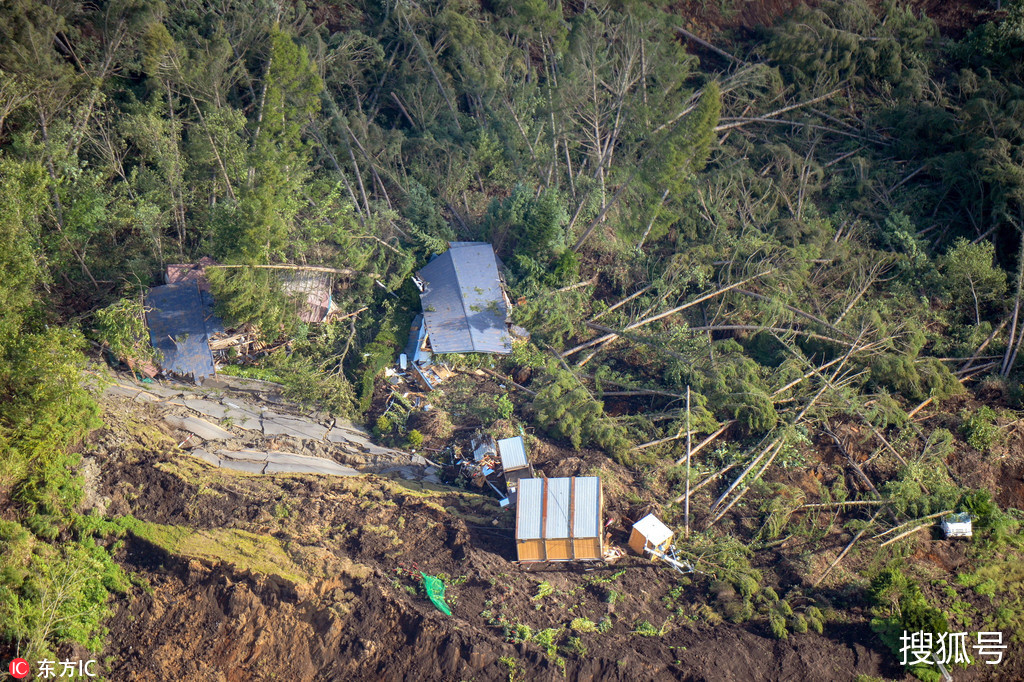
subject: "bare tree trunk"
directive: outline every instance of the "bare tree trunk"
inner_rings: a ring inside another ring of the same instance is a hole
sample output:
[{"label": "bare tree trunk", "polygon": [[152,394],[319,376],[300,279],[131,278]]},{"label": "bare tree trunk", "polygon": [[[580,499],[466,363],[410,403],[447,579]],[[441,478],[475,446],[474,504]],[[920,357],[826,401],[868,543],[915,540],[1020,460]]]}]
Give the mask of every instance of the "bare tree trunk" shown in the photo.
[{"label": "bare tree trunk", "polygon": [[690,387],[688,384],[686,396],[686,411],[687,449],[686,462],[685,485],[684,524],[684,529],[685,537],[689,538],[690,530],[690,525],[689,521],[690,511],[690,478],[692,451],[691,443],[690,420]]},{"label": "bare tree trunk", "polygon": [[1022,287],[1024,287],[1024,229],[1021,229],[1021,245],[1018,257],[1018,272],[1013,321],[1010,332],[1006,352],[1000,374],[1004,377],[1008,376],[1016,359],[1017,354],[1024,332],[1024,325],[1020,325],[1020,333],[1016,334],[1021,303]]}]

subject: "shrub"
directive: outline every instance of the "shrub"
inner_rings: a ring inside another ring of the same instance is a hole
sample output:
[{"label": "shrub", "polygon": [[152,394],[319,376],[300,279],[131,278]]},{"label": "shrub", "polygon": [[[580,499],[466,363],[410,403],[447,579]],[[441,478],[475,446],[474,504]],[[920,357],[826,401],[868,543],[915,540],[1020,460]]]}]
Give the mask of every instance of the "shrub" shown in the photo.
[{"label": "shrub", "polygon": [[124,298],[96,312],[96,335],[99,341],[107,346],[115,358],[125,361],[129,366],[135,367],[140,364],[155,360],[157,354],[150,344],[143,306],[139,301],[133,298]]},{"label": "shrub", "polygon": [[420,431],[413,429],[408,433],[407,437],[408,443],[410,447],[415,448],[421,446],[424,441],[424,436]]},{"label": "shrub", "polygon": [[570,624],[570,629],[571,629],[577,632],[585,633],[596,632],[598,628],[597,624],[585,617],[579,617],[573,619]]},{"label": "shrub", "polygon": [[785,621],[782,615],[774,611],[771,611],[768,616],[768,621],[769,627],[773,636],[778,639],[783,640],[788,638]]},{"label": "shrub", "polygon": [[961,431],[970,446],[982,452],[987,452],[996,440],[999,434],[999,429],[995,422],[997,417],[995,411],[987,406],[983,406],[972,413],[966,413],[962,415],[963,420]]}]

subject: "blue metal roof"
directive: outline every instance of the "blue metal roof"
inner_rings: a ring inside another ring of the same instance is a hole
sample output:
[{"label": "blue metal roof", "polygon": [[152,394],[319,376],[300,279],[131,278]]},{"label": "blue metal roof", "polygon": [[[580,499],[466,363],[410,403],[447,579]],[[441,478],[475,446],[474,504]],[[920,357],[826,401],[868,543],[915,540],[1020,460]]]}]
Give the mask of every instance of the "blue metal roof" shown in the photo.
[{"label": "blue metal roof", "polygon": [[421,297],[425,325],[433,352],[442,353],[480,352],[502,354],[511,353],[511,340],[506,325],[507,309],[501,289],[495,254],[490,244],[479,242],[452,242],[448,251],[432,260],[418,273],[425,285]]},{"label": "blue metal roof", "polygon": [[146,299],[147,317],[152,346],[162,354],[162,366],[164,370],[197,381],[215,374],[213,359],[208,343],[210,335],[223,330],[223,324],[213,313],[213,297],[207,292],[201,291],[195,280],[150,288]]}]

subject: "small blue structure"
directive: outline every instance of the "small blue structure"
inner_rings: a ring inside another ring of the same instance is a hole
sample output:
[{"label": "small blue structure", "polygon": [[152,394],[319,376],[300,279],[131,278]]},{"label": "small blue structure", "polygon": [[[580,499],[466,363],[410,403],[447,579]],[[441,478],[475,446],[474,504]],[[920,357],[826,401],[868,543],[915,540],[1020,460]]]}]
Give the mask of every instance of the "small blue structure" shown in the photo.
[{"label": "small blue structure", "polygon": [[223,323],[214,313],[212,295],[207,291],[203,291],[195,280],[150,288],[146,299],[147,319],[152,345],[162,355],[162,370],[200,383],[202,379],[215,374],[213,357],[209,347],[209,335],[223,331]]},{"label": "small blue structure", "polygon": [[490,244],[479,242],[452,242],[448,251],[430,261],[418,274],[423,283],[421,295],[425,330],[432,353],[465,353],[472,352],[507,354],[511,352],[511,338],[508,328],[508,306],[499,276],[496,257]]}]

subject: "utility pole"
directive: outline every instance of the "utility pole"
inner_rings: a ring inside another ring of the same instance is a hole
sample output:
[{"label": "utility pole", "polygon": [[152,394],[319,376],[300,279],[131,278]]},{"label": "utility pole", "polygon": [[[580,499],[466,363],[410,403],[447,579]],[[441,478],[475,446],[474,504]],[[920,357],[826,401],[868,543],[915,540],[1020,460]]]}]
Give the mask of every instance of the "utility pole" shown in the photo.
[{"label": "utility pole", "polygon": [[688,384],[686,396],[686,429],[687,433],[686,442],[687,453],[686,460],[686,477],[685,488],[684,519],[685,537],[689,537],[690,478],[691,456],[692,451],[691,446],[690,419],[690,387]]}]

